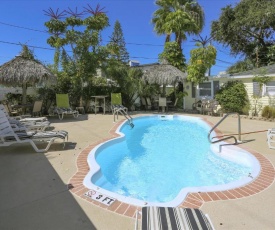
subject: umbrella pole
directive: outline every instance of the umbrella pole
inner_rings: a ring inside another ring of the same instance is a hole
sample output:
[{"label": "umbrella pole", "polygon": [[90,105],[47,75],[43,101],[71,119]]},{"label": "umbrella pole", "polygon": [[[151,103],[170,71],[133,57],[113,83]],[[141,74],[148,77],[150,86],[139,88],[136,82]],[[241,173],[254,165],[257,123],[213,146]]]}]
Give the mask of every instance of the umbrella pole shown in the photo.
[{"label": "umbrella pole", "polygon": [[[166,86],[167,85],[163,84],[163,97],[166,97]],[[164,114],[165,110],[165,106],[162,106],[162,111]],[[166,104],[166,106],[167,106],[167,105]]]},{"label": "umbrella pole", "polygon": [[25,81],[22,86],[22,104],[26,104],[27,89],[27,84]]},{"label": "umbrella pole", "polygon": [[163,84],[163,97],[167,96],[166,95],[166,86],[167,85]]}]

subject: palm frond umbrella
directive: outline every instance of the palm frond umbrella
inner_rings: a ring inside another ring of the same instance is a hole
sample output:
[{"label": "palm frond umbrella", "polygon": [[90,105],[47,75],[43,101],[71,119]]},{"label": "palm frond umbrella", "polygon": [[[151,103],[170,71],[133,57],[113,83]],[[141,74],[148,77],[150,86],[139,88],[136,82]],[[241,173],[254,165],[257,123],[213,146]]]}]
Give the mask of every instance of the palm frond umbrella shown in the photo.
[{"label": "palm frond umbrella", "polygon": [[35,59],[31,53],[25,45],[21,54],[17,56],[8,62],[4,63],[0,68],[0,84],[7,86],[22,86],[22,104],[26,104],[27,88],[28,85],[33,85],[39,83],[48,81],[53,83],[57,79],[50,70],[39,61]]},{"label": "palm frond umbrella", "polygon": [[175,86],[176,82],[182,81],[187,78],[187,74],[181,71],[175,67],[169,64],[156,64],[144,69],[143,80],[149,83],[150,84],[154,84],[163,85],[163,94],[165,94],[165,90],[167,85],[171,85]]}]

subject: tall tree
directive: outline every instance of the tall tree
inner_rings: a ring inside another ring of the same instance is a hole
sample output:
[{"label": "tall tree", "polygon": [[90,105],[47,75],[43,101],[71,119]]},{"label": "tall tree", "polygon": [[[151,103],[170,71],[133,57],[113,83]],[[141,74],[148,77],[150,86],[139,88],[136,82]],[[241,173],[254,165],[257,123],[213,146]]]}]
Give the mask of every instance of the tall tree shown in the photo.
[{"label": "tall tree", "polygon": [[192,0],[157,0],[156,4],[159,8],[155,11],[153,17],[152,22],[155,26],[154,29],[158,35],[166,35],[165,42],[171,41],[171,35],[174,34],[175,36],[175,40],[179,45],[181,49],[182,41],[186,40],[187,35],[194,34],[198,34],[201,32],[204,25],[204,13],[202,7],[196,2]]},{"label": "tall tree", "polygon": [[239,61],[235,63],[229,67],[227,68],[226,72],[230,74],[238,73],[253,69],[253,64],[250,59],[244,59],[246,60]]},{"label": "tall tree", "polygon": [[250,59],[256,67],[267,65],[269,62],[269,47],[275,44],[274,40],[275,24],[275,16],[274,18],[275,10],[274,6],[275,4],[275,0],[243,0],[234,6],[229,5],[222,9],[222,13],[219,19],[212,22],[211,35],[215,40],[221,43],[225,46],[230,46],[232,55],[242,54],[246,58]]},{"label": "tall tree", "polygon": [[182,71],[185,72],[186,66],[185,62],[186,60],[177,42],[166,42],[165,44],[164,51],[159,55],[159,59],[168,61],[168,63],[172,65]]},{"label": "tall tree", "polygon": [[69,8],[60,12],[59,9],[55,11],[50,8],[44,13],[51,18],[45,24],[51,36],[47,40],[48,44],[56,49],[55,58],[55,67],[57,71],[59,66],[61,67],[63,79],[69,79],[69,82],[73,82],[75,84],[69,84],[73,87],[77,86],[80,88],[70,89],[74,91],[74,98],[81,97],[82,93],[83,82],[87,82],[92,79],[92,77],[96,75],[96,71],[100,66],[103,60],[106,58],[107,52],[105,47],[100,46],[101,36],[101,31],[109,25],[109,21],[107,15],[98,4],[94,10],[89,4],[79,13],[78,9],[72,10]]},{"label": "tall tree", "polygon": [[[186,71],[186,66],[185,61],[186,61],[185,57],[182,52],[182,51],[177,42],[166,42],[165,45],[163,53],[162,53],[158,56],[162,63],[164,60],[166,61],[173,66],[184,72]],[[180,83],[179,82],[175,82],[173,85],[174,91],[174,98],[176,98],[176,85]]]},{"label": "tall tree", "polygon": [[124,63],[128,63],[129,59],[129,53],[127,52],[126,45],[122,29],[120,22],[118,20],[115,22],[114,29],[114,30],[111,37],[110,36],[110,41],[108,45],[111,55],[110,53],[111,58],[113,58],[118,61],[120,61]]},{"label": "tall tree", "polygon": [[187,78],[190,82],[194,82],[196,84],[200,83],[206,80],[207,80],[206,72],[211,68],[211,66],[215,64],[216,56],[216,51],[215,47],[211,45],[207,45],[207,46],[200,43],[195,44],[198,48],[191,50],[190,55],[191,56],[189,62],[187,69],[187,74],[188,72]]}]

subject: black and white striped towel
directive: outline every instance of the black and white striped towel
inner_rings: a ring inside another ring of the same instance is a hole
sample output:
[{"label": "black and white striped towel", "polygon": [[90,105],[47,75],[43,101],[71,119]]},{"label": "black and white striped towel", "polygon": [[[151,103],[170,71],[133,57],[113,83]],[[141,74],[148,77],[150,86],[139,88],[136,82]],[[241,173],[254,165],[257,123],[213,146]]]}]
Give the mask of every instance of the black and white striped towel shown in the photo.
[{"label": "black and white striped towel", "polygon": [[142,230],[213,230],[213,229],[207,218],[201,210],[197,209],[183,208],[161,207],[142,207]]}]

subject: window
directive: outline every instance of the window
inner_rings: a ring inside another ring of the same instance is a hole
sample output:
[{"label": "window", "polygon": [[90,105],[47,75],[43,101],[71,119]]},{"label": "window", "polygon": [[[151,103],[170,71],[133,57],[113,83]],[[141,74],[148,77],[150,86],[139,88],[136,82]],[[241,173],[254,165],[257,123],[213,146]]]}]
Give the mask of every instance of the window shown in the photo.
[{"label": "window", "polygon": [[211,84],[212,86],[211,82],[205,82],[203,83],[199,83],[199,97],[210,97],[212,96],[211,89]]},{"label": "window", "polygon": [[[220,85],[219,81],[211,81],[207,82],[199,83],[197,87],[198,88],[197,93],[197,97],[202,98],[208,97],[209,98],[214,98],[214,97],[219,89],[220,89]],[[196,93],[195,89],[196,89],[194,84],[192,82],[192,98],[195,98],[196,95],[194,94]]]},{"label": "window", "polygon": [[268,82],[265,86],[264,84],[263,91],[264,95],[274,96],[275,94],[275,81],[270,81],[272,82]]}]

